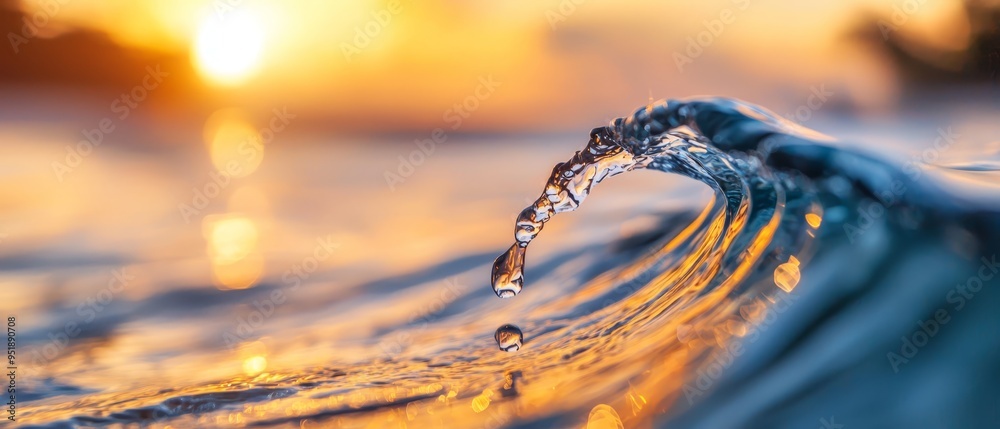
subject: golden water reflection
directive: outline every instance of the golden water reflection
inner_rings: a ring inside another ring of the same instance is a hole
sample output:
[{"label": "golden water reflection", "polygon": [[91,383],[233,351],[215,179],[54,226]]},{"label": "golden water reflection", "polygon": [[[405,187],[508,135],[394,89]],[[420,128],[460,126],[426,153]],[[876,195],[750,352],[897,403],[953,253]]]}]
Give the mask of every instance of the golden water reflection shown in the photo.
[{"label": "golden water reflection", "polygon": [[244,113],[235,109],[225,109],[214,112],[206,121],[203,132],[205,141],[208,146],[212,163],[218,172],[232,178],[244,177],[253,173],[262,162],[264,154],[264,145],[261,135]]},{"label": "golden water reflection", "polygon": [[774,271],[774,284],[786,292],[791,292],[798,284],[801,278],[801,275],[799,267],[800,261],[793,256],[789,256],[788,262],[779,265]]},{"label": "golden water reflection", "polygon": [[808,225],[814,229],[818,229],[821,225],[822,221],[822,217],[815,213],[809,213],[805,215],[805,219]]},{"label": "golden water reflection", "polygon": [[222,289],[245,289],[253,286],[263,273],[263,256],[257,251],[258,237],[258,230],[254,222],[246,217],[230,215],[207,216],[204,220],[204,228],[208,245],[207,253],[209,257],[216,286]]},{"label": "golden water reflection", "polygon": [[472,399],[472,408],[476,413],[480,413],[487,409],[489,406],[494,393],[492,389],[485,389],[481,394]]},{"label": "golden water reflection", "polygon": [[[247,403],[244,409],[177,417],[174,427],[206,427],[218,422],[252,422],[290,417],[309,427],[336,426],[342,418],[322,419],[314,416],[344,411],[344,427],[383,427],[390,422],[409,427],[497,427],[549,413],[572,413],[579,418],[572,427],[631,427],[668,407],[686,380],[694,375],[707,349],[730,343],[729,337],[747,331],[734,313],[743,302],[731,294],[758,259],[774,265],[774,259],[762,246],[769,242],[775,226],[768,226],[746,252],[747,260],[733,270],[734,281],[707,290],[722,257],[714,245],[728,232],[720,215],[710,208],[654,255],[589,282],[564,281],[588,262],[584,257],[540,278],[531,300],[517,300],[507,311],[497,311],[497,302],[475,287],[485,267],[472,264],[454,274],[461,286],[442,299],[440,273],[428,274],[426,284],[408,281],[398,287],[370,279],[397,278],[436,262],[494,247],[508,234],[487,235],[488,221],[507,222],[479,201],[448,200],[438,189],[424,193],[415,179],[412,192],[398,192],[395,206],[376,205],[373,210],[342,211],[345,194],[362,201],[386,187],[376,174],[374,184],[361,183],[349,191],[339,187],[289,205],[290,197],[273,191],[276,184],[255,177],[235,181],[218,198],[229,198],[221,214],[210,214],[190,229],[186,259],[208,268],[218,289],[247,289],[268,276],[281,286],[280,275],[314,253],[315,236],[338,231],[324,222],[346,225],[353,235],[368,239],[353,241],[343,256],[374,261],[334,271],[325,262],[294,290],[286,286],[275,304],[275,315],[254,328],[246,342],[257,345],[257,335],[277,335],[264,340],[269,348],[236,353],[206,345],[200,337],[175,359],[197,362],[193,369],[224,379],[213,385],[184,379],[150,386],[176,388],[169,393],[124,392],[137,398],[124,402],[110,396],[122,390],[92,395],[87,400],[115,411],[154,406],[166,400],[218,391],[238,395],[271,385],[299,392],[294,396]],[[491,333],[502,319],[537,321],[582,305],[614,289],[630,288],[624,298],[569,326],[525,326],[531,344],[514,357],[480,345],[484,327]],[[204,337],[218,340],[218,333],[240,332],[240,320],[251,320],[259,295],[224,293],[229,301],[197,316],[162,328],[159,321],[124,327],[144,338],[161,338],[166,329],[183,338],[208,326],[219,327]],[[464,219],[480,219],[476,222],[455,222],[448,234],[441,235],[428,199],[439,198]],[[321,158],[310,150],[290,159],[324,159],[316,171],[340,172],[359,162],[332,152]],[[104,354],[133,362],[144,362],[143,351],[130,340],[111,342]],[[163,287],[189,288],[208,277],[204,274],[156,284]],[[39,420],[66,418],[66,409],[37,407]],[[147,268],[158,274],[174,274],[181,265],[168,260]],[[365,294],[364,285],[378,285],[379,299],[341,298],[348,294]],[[416,352],[392,356],[370,337]],[[439,163],[464,168],[466,160],[442,151]],[[282,177],[288,189],[303,188],[307,180],[290,173]],[[649,278],[645,268],[660,257],[670,266]],[[281,242],[274,231],[301,231],[301,240]],[[95,361],[116,368],[119,363],[101,355]],[[691,341],[664,341],[674,331]],[[471,183],[452,182],[456,195]],[[394,409],[356,412],[384,404]],[[282,173],[302,167],[288,162]],[[497,173],[488,180],[499,181],[506,173]],[[399,247],[412,241],[423,247]],[[301,219],[312,210],[323,214]],[[441,308],[458,309],[455,313],[441,313]],[[338,183],[332,174],[323,180]],[[265,258],[275,269],[264,268]],[[679,261],[670,255],[688,255]],[[617,320],[632,321],[616,327]],[[346,374],[332,370],[354,369]]]},{"label": "golden water reflection", "polygon": [[594,407],[589,414],[586,429],[624,429],[624,426],[618,414],[613,407],[605,404],[601,404]]}]

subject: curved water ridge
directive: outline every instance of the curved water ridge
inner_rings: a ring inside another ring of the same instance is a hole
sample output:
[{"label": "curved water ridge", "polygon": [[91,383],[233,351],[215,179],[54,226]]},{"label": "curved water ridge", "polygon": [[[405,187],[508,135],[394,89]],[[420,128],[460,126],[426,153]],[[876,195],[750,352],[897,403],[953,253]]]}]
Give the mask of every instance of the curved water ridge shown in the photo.
[{"label": "curved water ridge", "polygon": [[[715,284],[726,282],[735,283],[738,279],[716,278],[718,267],[732,269],[737,257],[751,255],[769,244],[770,235],[786,209],[785,186],[791,185],[795,199],[791,204],[799,208],[810,205],[818,207],[805,190],[809,187],[802,181],[780,183],[773,172],[763,166],[759,157],[745,153],[727,153],[714,146],[710,140],[696,131],[696,124],[683,117],[690,114],[689,109],[671,107],[667,101],[660,101],[640,110],[630,117],[616,119],[610,126],[594,129],[584,150],[578,152],[569,160],[554,167],[541,196],[521,212],[515,223],[514,244],[494,262],[491,275],[492,288],[499,298],[510,298],[520,293],[524,285],[524,267],[527,248],[556,213],[577,210],[598,183],[610,177],[633,170],[648,169],[677,174],[706,183],[714,192],[715,199],[709,210],[714,221],[710,229],[713,238],[704,244],[709,247],[695,253],[705,255],[705,260],[689,261],[705,267],[705,280]],[[764,122],[791,132],[794,127],[762,111],[755,111]],[[727,101],[731,110],[754,111],[752,106]],[[737,238],[742,238],[735,252],[729,252]],[[748,217],[756,221],[756,227],[747,228]],[[773,221],[772,228],[763,231],[764,225]],[[748,258],[745,262],[751,266],[756,258]],[[669,129],[659,121],[675,124]],[[755,208],[754,213],[748,213],[752,201]],[[511,351],[500,344],[502,350]]]}]

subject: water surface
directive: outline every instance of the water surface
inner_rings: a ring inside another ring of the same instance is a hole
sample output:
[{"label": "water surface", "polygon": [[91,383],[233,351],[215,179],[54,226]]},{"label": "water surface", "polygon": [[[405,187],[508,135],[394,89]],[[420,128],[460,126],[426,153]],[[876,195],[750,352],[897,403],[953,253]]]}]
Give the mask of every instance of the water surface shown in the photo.
[{"label": "water surface", "polygon": [[[9,231],[2,242],[6,289],[22,298],[14,301],[25,364],[19,413],[31,426],[54,427],[121,425],[168,427],[822,427],[824,422],[869,428],[890,424],[984,427],[997,419],[999,346],[991,263],[998,242],[994,169],[982,167],[982,151],[950,144],[947,161],[912,167],[912,155],[933,147],[934,135],[897,148],[843,142],[774,118],[765,110],[724,99],[654,104],[592,133],[562,138],[487,139],[439,148],[401,182],[390,186],[383,175],[416,147],[409,143],[375,146],[295,135],[296,144],[269,143],[250,172],[212,189],[212,160],[198,148],[141,152],[102,147],[59,182],[49,166],[64,144],[60,132],[13,125],[7,131],[19,161],[4,163],[7,180],[27,187],[7,187]],[[915,354],[905,345],[943,310],[948,318]],[[181,204],[195,206],[200,191],[207,203],[193,214]],[[524,337],[499,334],[506,325],[515,325]],[[168,163],[170,157],[202,162]]]}]

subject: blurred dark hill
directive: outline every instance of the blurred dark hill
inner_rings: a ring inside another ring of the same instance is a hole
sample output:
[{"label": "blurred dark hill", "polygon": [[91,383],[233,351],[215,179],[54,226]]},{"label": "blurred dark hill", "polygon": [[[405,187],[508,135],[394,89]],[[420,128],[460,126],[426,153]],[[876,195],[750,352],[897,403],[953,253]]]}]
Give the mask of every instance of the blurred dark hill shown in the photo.
[{"label": "blurred dark hill", "polygon": [[25,23],[31,19],[19,10],[6,6],[0,8],[0,28],[5,36],[4,48],[0,50],[0,85],[6,86],[19,85],[101,88],[115,90],[136,85],[146,73],[146,67],[159,65],[165,70],[171,70],[171,79],[182,78],[187,84],[195,81],[194,72],[186,56],[139,50],[120,46],[104,34],[85,30],[77,30],[49,38],[38,36],[34,26]]},{"label": "blurred dark hill", "polygon": [[[25,25],[31,18],[10,4],[0,5],[0,33],[5,37],[0,52],[0,93],[5,100],[0,114],[3,118],[29,120],[43,110],[49,116],[68,120],[89,118],[93,114],[108,115],[107,105],[141,85],[150,71],[158,69],[167,74],[154,90],[149,91],[136,113],[141,116],[155,117],[162,123],[204,116],[217,102],[219,91],[209,91],[196,74],[186,53],[172,53],[146,50],[120,45],[101,32],[77,29],[50,37],[44,37],[35,32],[35,27]],[[84,109],[75,108],[74,99],[92,108]],[[63,101],[55,104],[44,101],[53,96]]]}]

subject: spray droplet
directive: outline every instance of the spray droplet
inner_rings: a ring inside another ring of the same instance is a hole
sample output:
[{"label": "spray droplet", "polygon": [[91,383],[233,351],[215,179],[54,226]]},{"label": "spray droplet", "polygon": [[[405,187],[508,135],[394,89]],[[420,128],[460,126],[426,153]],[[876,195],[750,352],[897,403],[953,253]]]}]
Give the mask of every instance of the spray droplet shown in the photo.
[{"label": "spray droplet", "polygon": [[523,333],[519,328],[513,325],[507,324],[497,329],[495,336],[499,349],[506,352],[512,352],[517,351],[521,348],[523,339]]}]

